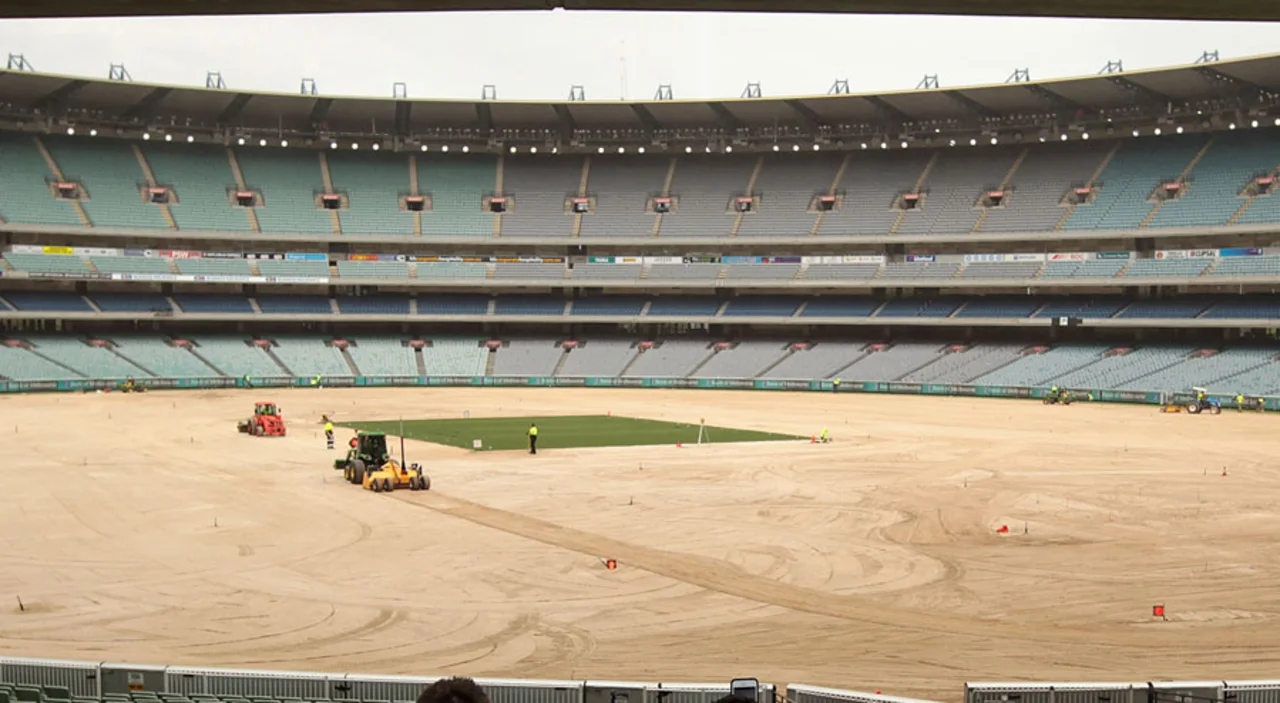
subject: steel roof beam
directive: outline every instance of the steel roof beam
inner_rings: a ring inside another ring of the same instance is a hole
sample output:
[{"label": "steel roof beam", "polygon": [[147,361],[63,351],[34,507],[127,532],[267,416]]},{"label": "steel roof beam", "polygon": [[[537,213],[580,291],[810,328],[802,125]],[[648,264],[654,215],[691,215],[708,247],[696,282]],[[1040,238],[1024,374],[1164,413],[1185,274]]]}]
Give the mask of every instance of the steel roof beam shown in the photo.
[{"label": "steel roof beam", "polygon": [[823,122],[822,118],[813,110],[799,100],[793,99],[784,100],[784,104],[794,111],[803,125],[807,129],[816,136]]},{"label": "steel roof beam", "polygon": [[651,138],[655,132],[661,128],[661,124],[644,105],[634,102],[631,106],[633,111],[644,126],[648,136]]},{"label": "steel roof beam", "polygon": [[411,123],[412,103],[408,101],[398,101],[395,108],[394,127],[394,135],[404,137],[409,136],[411,129]]},{"label": "steel roof beam", "polygon": [[1116,85],[1134,94],[1144,97],[1153,102],[1159,102],[1165,104],[1179,104],[1182,102],[1173,99],[1169,96],[1150,88],[1136,83],[1120,75],[1106,75],[1104,78]]},{"label": "steel roof beam", "polygon": [[477,117],[481,125],[481,129],[484,133],[486,137],[492,136],[494,130],[494,126],[491,108],[487,102],[482,101],[476,104]]},{"label": "steel roof beam", "polygon": [[980,103],[965,95],[958,91],[952,90],[942,91],[946,96],[982,118],[988,118],[999,117],[999,115]]},{"label": "steel roof beam", "polygon": [[52,106],[57,105],[74,93],[88,85],[89,81],[85,80],[72,80],[35,100],[30,106],[31,109],[40,110],[45,110]]},{"label": "steel roof beam", "polygon": [[716,115],[721,127],[729,131],[737,131],[745,126],[722,102],[709,102],[708,104],[711,109]]},{"label": "steel roof beam", "polygon": [[1019,84],[1030,92],[1051,105],[1056,109],[1069,111],[1073,113],[1086,109],[1084,106],[1038,84],[1032,83]]},{"label": "steel roof beam", "polygon": [[1248,93],[1257,103],[1268,103],[1280,98],[1280,92],[1243,79],[1232,77],[1208,65],[1202,65],[1194,68],[1206,81],[1215,86],[1230,86],[1243,93]]},{"label": "steel roof beam", "polygon": [[560,137],[562,144],[568,144],[572,142],[574,134],[576,130],[576,122],[566,104],[558,104],[554,106],[554,110],[558,118],[558,124]]},{"label": "steel roof beam", "polygon": [[228,124],[237,118],[247,104],[254,96],[248,93],[238,93],[218,116],[217,121],[220,124]]},{"label": "steel roof beam", "polygon": [[323,123],[327,120],[328,114],[334,102],[332,98],[321,98],[316,100],[310,113],[309,120],[311,125],[319,125]]},{"label": "steel roof beam", "polygon": [[886,101],[878,96],[866,96],[863,98],[873,105],[881,115],[891,120],[895,120],[899,123],[903,125],[914,122],[916,120],[906,113],[890,104]]}]

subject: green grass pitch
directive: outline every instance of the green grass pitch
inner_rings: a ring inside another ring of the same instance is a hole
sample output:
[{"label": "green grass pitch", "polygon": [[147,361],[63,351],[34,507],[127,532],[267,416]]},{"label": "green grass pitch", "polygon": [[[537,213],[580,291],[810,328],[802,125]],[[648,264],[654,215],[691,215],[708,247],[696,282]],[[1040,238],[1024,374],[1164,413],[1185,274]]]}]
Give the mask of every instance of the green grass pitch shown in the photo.
[{"label": "green grass pitch", "polygon": [[[699,425],[614,416],[576,416],[403,420],[404,438],[470,449],[475,439],[481,440],[483,450],[505,450],[528,449],[527,432],[532,422],[539,427],[539,449],[690,444],[698,442]],[[796,440],[805,438],[792,435],[706,426],[703,443],[725,443]],[[391,421],[342,423],[343,427],[400,436],[401,422]]]}]

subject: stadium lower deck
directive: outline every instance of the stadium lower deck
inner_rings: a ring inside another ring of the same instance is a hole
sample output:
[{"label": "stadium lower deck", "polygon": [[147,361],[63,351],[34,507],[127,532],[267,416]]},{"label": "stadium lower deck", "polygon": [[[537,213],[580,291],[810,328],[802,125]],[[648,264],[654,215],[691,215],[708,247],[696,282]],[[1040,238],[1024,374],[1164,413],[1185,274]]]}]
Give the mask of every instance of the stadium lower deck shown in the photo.
[{"label": "stadium lower deck", "polygon": [[[0,585],[26,605],[0,610],[0,651],[8,655],[296,670],[716,682],[745,674],[781,684],[800,682],[958,702],[964,680],[1240,679],[1257,676],[1280,640],[1275,620],[1280,553],[1272,534],[1278,500],[1271,417],[1232,413],[1213,418],[1161,414],[1153,408],[1094,404],[1060,408],[1003,400],[701,391],[528,389],[300,390],[1,397],[0,426],[11,433],[0,488],[13,508],[0,512]],[[341,420],[605,413],[809,435],[829,425],[835,443],[627,448],[478,454],[410,443],[409,458],[426,462],[436,484],[431,494],[374,495],[339,481],[318,431],[322,411]],[[258,399],[280,402],[292,431],[279,441],[236,436],[235,425]],[[1167,606],[1168,622],[1150,618],[1156,603]]]}]

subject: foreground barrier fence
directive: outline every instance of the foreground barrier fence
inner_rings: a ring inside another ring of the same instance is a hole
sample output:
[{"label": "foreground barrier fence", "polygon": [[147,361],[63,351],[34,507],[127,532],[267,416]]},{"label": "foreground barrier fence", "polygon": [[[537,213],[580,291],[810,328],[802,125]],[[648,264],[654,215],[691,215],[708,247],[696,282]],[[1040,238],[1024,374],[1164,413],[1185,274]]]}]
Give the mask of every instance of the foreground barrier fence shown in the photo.
[{"label": "foreground barrier fence", "polygon": [[[540,387],[642,388],[799,391],[830,392],[836,390],[830,380],[729,379],[573,377],[391,376],[279,377],[208,378],[148,378],[141,381],[149,389],[193,389],[323,387]],[[864,393],[1040,399],[1048,392],[1048,388],[1021,386],[848,381],[839,386],[839,393]],[[1190,394],[1155,391],[1127,391],[1081,388],[1065,388],[1079,399],[1097,402],[1159,405],[1165,402],[1185,402],[1191,399]],[[0,393],[47,392],[83,392],[118,388],[123,379],[77,379],[60,381],[0,381]],[[1250,397],[1250,401],[1260,403],[1263,410],[1280,410],[1280,397]],[[1225,408],[1234,408],[1235,398],[1231,395],[1209,395]]]},{"label": "foreground barrier fence", "polygon": [[[198,703],[400,703],[412,701],[437,677],[401,676],[180,667],[26,658],[0,658],[0,685],[45,689],[42,693],[17,691],[17,700],[38,703],[68,699],[80,703],[99,701],[108,703],[182,703],[189,700]],[[1246,681],[1172,681],[1112,683],[1067,682],[1047,683],[966,683],[963,703],[1280,703],[1280,680]],[[721,684],[549,680],[477,679],[494,703],[712,703],[730,692],[728,682]],[[932,703],[922,700],[791,683],[781,692],[772,684],[760,684],[756,703]]]}]

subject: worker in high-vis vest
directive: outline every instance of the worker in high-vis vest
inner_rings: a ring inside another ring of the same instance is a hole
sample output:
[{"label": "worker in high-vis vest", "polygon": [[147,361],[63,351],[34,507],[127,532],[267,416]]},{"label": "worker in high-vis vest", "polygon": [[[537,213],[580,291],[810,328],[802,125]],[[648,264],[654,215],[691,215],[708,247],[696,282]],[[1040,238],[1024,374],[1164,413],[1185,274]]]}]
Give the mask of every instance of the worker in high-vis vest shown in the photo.
[{"label": "worker in high-vis vest", "polygon": [[332,450],[335,448],[334,437],[334,425],[326,415],[324,418],[324,431],[326,439],[327,449]]},{"label": "worker in high-vis vest", "polygon": [[829,430],[825,426],[822,430],[820,437],[820,441],[823,443],[830,443]]},{"label": "worker in high-vis vest", "polygon": [[536,424],[532,424],[528,432],[528,437],[530,454],[535,454],[536,456],[537,451],[538,429]]},{"label": "worker in high-vis vest", "polygon": [[839,392],[841,383],[841,378],[834,378],[832,386],[833,392]]}]

